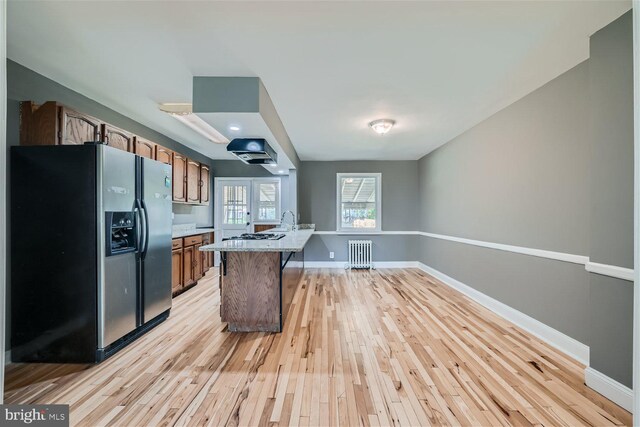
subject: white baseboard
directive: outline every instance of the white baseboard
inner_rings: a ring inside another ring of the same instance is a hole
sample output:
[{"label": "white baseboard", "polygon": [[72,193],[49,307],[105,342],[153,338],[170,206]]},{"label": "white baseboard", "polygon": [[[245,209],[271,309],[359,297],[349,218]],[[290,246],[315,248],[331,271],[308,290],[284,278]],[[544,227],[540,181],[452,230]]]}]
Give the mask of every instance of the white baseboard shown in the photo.
[{"label": "white baseboard", "polygon": [[610,400],[630,412],[633,412],[633,390],[598,371],[588,366],[585,370],[585,381],[586,385]]},{"label": "white baseboard", "polygon": [[373,262],[374,268],[384,268],[388,269],[401,268],[418,268],[418,261],[392,261],[390,262]]},{"label": "white baseboard", "polygon": [[[349,261],[305,261],[304,264],[305,268],[326,268],[345,269]],[[418,261],[388,261],[386,262],[373,262],[374,268],[383,268],[387,269],[402,268],[418,268]]]},{"label": "white baseboard", "polygon": [[347,261],[305,261],[304,264],[305,268],[325,268],[344,269],[347,264]]},{"label": "white baseboard", "polygon": [[552,346],[580,362],[585,365],[589,366],[589,348],[588,346],[513,308],[469,286],[450,277],[445,274],[422,263],[418,263],[418,268],[433,276],[447,285],[459,291],[485,307]]}]

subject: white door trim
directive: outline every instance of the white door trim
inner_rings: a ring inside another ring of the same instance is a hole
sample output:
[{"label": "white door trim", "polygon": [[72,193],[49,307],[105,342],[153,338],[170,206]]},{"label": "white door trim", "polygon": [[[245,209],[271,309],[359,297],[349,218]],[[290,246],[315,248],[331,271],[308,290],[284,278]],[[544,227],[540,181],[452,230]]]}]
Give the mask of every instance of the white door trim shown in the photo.
[{"label": "white door trim", "polygon": [[[220,230],[220,232],[215,234],[215,238],[216,242],[220,242],[224,236],[224,226],[222,222],[222,196],[221,187],[226,183],[236,183],[239,185],[247,185],[247,205],[249,212],[251,212],[252,198],[252,178],[215,178],[214,181],[215,190],[214,213],[214,227]],[[251,214],[247,219],[249,223],[245,232],[249,232],[253,225],[252,216]]]},{"label": "white door trim", "polygon": [[[634,307],[633,332],[633,414],[640,414],[640,235],[640,198],[638,194],[640,190],[640,0],[633,0],[633,30],[634,82]],[[633,417],[634,426],[640,426],[640,415]]]},{"label": "white door trim", "polygon": [[[4,387],[5,343],[5,319],[6,311],[5,307],[6,275],[6,211],[7,207],[6,202],[6,186],[7,180],[5,176],[0,179],[0,314],[0,404],[3,403]],[[7,151],[6,134],[6,110],[7,100],[6,75],[6,0],[0,0],[0,101],[0,171],[5,174],[7,170],[6,165],[6,155]]]}]

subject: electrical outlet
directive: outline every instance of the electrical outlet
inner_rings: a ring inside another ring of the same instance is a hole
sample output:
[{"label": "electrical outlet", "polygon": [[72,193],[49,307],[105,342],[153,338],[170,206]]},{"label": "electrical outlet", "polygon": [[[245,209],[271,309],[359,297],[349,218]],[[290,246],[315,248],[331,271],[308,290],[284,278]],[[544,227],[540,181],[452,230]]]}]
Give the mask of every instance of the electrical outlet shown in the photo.
[{"label": "electrical outlet", "polygon": [[335,253],[333,252],[329,252],[329,257],[330,259],[334,259],[335,255]]}]

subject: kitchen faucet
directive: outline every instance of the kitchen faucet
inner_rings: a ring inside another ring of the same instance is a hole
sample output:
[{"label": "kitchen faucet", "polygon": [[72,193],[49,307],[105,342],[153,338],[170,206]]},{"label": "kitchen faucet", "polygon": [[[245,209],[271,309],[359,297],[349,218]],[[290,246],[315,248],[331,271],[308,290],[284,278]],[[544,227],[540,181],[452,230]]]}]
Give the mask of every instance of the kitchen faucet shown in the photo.
[{"label": "kitchen faucet", "polygon": [[284,223],[285,214],[290,213],[293,221],[291,230],[294,230],[296,226],[296,218],[294,212],[290,210],[289,210],[282,212],[281,220],[281,224]]}]

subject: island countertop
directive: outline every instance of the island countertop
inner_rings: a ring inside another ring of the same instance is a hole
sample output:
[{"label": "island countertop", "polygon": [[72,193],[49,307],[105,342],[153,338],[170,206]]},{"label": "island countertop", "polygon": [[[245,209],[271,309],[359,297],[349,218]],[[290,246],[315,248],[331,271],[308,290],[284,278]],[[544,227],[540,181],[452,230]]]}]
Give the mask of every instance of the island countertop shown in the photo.
[{"label": "island countertop", "polygon": [[201,246],[200,251],[246,252],[301,252],[308,241],[314,233],[314,229],[301,229],[288,232],[283,232],[277,231],[278,234],[285,234],[284,238],[277,240],[228,240],[217,243]]}]

